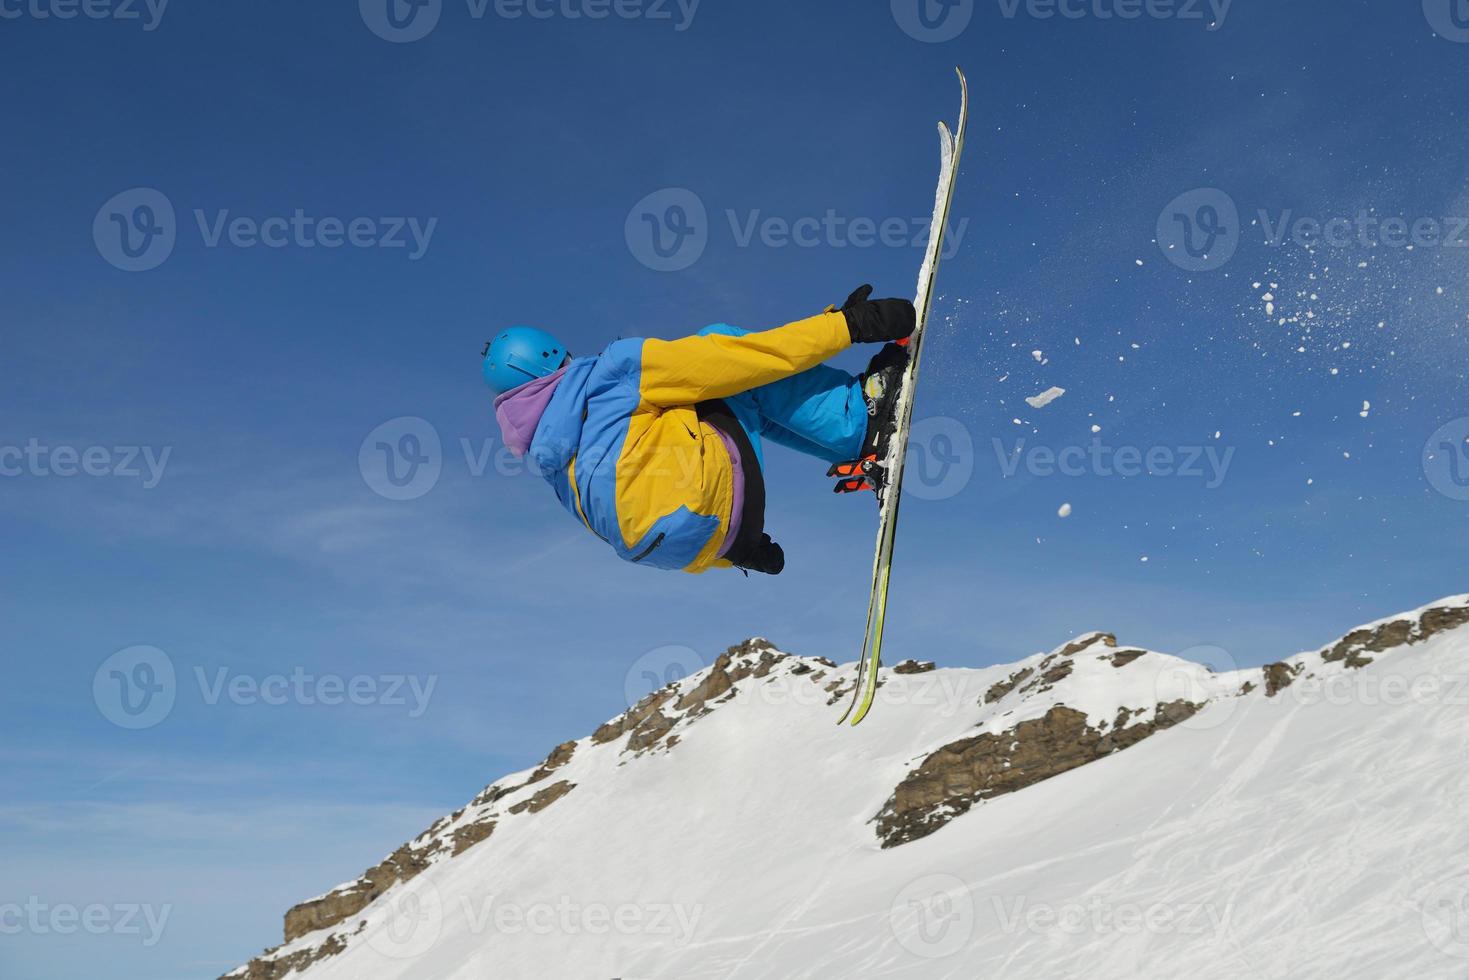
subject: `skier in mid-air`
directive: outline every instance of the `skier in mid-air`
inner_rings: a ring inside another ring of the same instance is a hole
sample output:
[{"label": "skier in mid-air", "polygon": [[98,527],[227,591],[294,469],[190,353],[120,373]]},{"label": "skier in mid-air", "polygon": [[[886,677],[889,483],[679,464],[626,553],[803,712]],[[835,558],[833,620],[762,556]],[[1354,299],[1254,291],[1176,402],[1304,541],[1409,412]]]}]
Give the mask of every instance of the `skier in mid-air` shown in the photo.
[{"label": "skier in mid-air", "polygon": [[[681,340],[622,339],[595,356],[574,358],[554,336],[529,326],[506,329],[487,346],[483,368],[506,445],[552,485],[562,506],[625,560],[657,568],[701,573],[716,566],[776,575],[784,569],[784,553],[765,531],[764,438],[835,464],[883,459],[908,353],[899,343],[915,332],[914,304],[902,299],[871,300],[872,286],[863,286],[840,309],[759,333],[719,323]],[[823,363],[855,343],[885,343],[864,374],[856,376]]]}]

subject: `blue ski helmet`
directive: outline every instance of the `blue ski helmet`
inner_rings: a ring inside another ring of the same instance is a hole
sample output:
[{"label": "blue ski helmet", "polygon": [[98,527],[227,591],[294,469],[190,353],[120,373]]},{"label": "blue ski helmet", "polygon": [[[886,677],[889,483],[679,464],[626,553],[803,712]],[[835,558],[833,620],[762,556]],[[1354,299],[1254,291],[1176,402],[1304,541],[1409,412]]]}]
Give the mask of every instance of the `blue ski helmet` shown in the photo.
[{"label": "blue ski helmet", "polygon": [[530,381],[550,375],[560,368],[570,356],[559,340],[547,332],[527,326],[518,326],[507,329],[490,342],[486,349],[482,372],[487,384],[497,394],[502,394]]}]

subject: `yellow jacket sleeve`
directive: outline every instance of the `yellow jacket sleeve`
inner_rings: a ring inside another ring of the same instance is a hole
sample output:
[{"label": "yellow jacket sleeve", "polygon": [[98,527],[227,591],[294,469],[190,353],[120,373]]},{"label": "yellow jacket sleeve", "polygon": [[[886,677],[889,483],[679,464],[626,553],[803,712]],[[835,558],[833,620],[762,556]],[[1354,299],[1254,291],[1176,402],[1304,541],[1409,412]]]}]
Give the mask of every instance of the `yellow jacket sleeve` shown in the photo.
[{"label": "yellow jacket sleeve", "polygon": [[651,339],[645,341],[642,354],[640,393],[645,402],[662,407],[693,404],[709,399],[728,397],[808,370],[848,348],[852,342],[844,314],[834,311],[766,331],[735,335],[711,333],[670,341]]}]

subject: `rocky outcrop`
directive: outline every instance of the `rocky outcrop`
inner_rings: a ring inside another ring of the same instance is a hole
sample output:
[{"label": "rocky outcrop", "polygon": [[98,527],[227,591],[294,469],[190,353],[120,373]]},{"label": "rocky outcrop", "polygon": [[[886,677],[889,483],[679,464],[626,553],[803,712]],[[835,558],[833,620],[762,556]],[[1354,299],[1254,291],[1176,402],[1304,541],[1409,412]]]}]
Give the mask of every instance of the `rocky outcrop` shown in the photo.
[{"label": "rocky outcrop", "polygon": [[[1202,666],[1134,648],[1120,648],[1112,633],[1088,633],[1046,655],[1037,654],[1002,671],[956,672],[913,681],[898,678],[935,671],[931,661],[908,660],[882,672],[877,682],[896,687],[895,707],[934,706],[930,714],[917,713],[924,736],[913,765],[872,818],[881,847],[891,848],[929,836],[973,808],[1131,747],[1192,717],[1211,701],[1237,697],[1274,697],[1309,678],[1368,666],[1388,651],[1411,646],[1469,624],[1469,599],[1461,597],[1359,629],[1319,651],[1263,667],[1216,674]],[[856,672],[827,660],[787,656],[765,640],[753,639],[728,649],[706,670],[654,692],[586,738],[558,745],[535,770],[487,786],[468,806],[444,818],[353,881],[291,910],[285,917],[285,943],[229,975],[234,980],[285,980],[359,941],[368,908],[392,888],[474,848],[488,846],[526,821],[644,754],[669,752],[721,706],[766,690],[745,681],[770,683],[771,703],[823,712],[822,701],[835,705],[851,694]],[[977,675],[989,685],[978,704],[971,682]],[[761,778],[752,771],[732,774],[739,778]],[[1186,683],[1179,689],[1170,679],[1181,674]],[[952,727],[930,725],[947,717]]]},{"label": "rocky outcrop", "polygon": [[[983,734],[946,745],[930,755],[899,785],[876,818],[877,834],[884,849],[927,837],[980,802],[1019,790],[1131,746],[1194,715],[1201,706],[1187,701],[1157,706],[1153,722],[1114,728],[1110,733],[1090,725],[1086,714],[1059,704],[1042,717],[1027,721],[999,734]],[[1125,708],[1119,724],[1128,716]]]},{"label": "rocky outcrop", "polygon": [[1301,665],[1293,665],[1282,662],[1269,665],[1263,668],[1266,696],[1273,698],[1281,691],[1290,686],[1296,679],[1301,670]]},{"label": "rocky outcrop", "polygon": [[[1319,651],[1319,664],[1339,664],[1343,669],[1360,670],[1374,663],[1377,655],[1393,649],[1407,647],[1422,643],[1440,634],[1469,624],[1469,606],[1455,603],[1432,606],[1413,614],[1388,620],[1352,631],[1334,644]],[[1307,660],[1271,664],[1263,668],[1266,696],[1272,698],[1302,678],[1316,676]]]},{"label": "rocky outcrop", "polygon": [[893,673],[897,675],[916,675],[936,671],[936,663],[931,661],[919,661],[915,659],[908,659],[893,667]]},{"label": "rocky outcrop", "polygon": [[428,867],[432,856],[440,848],[437,842],[420,848],[405,845],[355,881],[315,900],[296,906],[287,913],[285,919],[285,941],[289,943],[307,934],[336,925],[360,912],[378,897],[398,882],[411,880]]},{"label": "rocky outcrop", "polygon": [[228,975],[231,980],[280,980],[292,974],[306,970],[312,964],[339,954],[347,948],[346,938],[338,935],[333,935],[318,946],[279,957],[262,956],[251,961],[244,967]]},{"label": "rocky outcrop", "polygon": [[1469,623],[1469,606],[1434,606],[1413,617],[1396,619],[1360,629],[1348,634],[1333,646],[1323,651],[1321,660],[1328,663],[1341,662],[1349,669],[1359,669],[1374,663],[1370,654],[1379,654],[1393,648],[1421,643],[1441,633]]},{"label": "rocky outcrop", "polygon": [[575,784],[567,781],[562,781],[538,792],[528,799],[510,807],[508,811],[512,814],[519,814],[524,812],[539,813],[557,801],[563,798],[575,788]]}]

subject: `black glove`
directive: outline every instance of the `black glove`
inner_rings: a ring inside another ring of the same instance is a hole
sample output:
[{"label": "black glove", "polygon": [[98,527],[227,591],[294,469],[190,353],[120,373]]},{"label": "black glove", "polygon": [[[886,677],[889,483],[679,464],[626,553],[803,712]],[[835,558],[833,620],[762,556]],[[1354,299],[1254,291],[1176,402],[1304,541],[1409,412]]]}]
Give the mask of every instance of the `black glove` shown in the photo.
[{"label": "black glove", "polygon": [[764,534],[760,543],[753,548],[749,557],[738,566],[749,571],[771,575],[780,575],[784,568],[785,560],[783,549],[771,539],[768,534]]},{"label": "black glove", "polygon": [[916,327],[916,312],[912,303],[906,300],[894,299],[870,300],[874,288],[869,284],[861,287],[851,294],[842,309],[846,319],[853,343],[876,343],[897,341],[911,337]]}]

